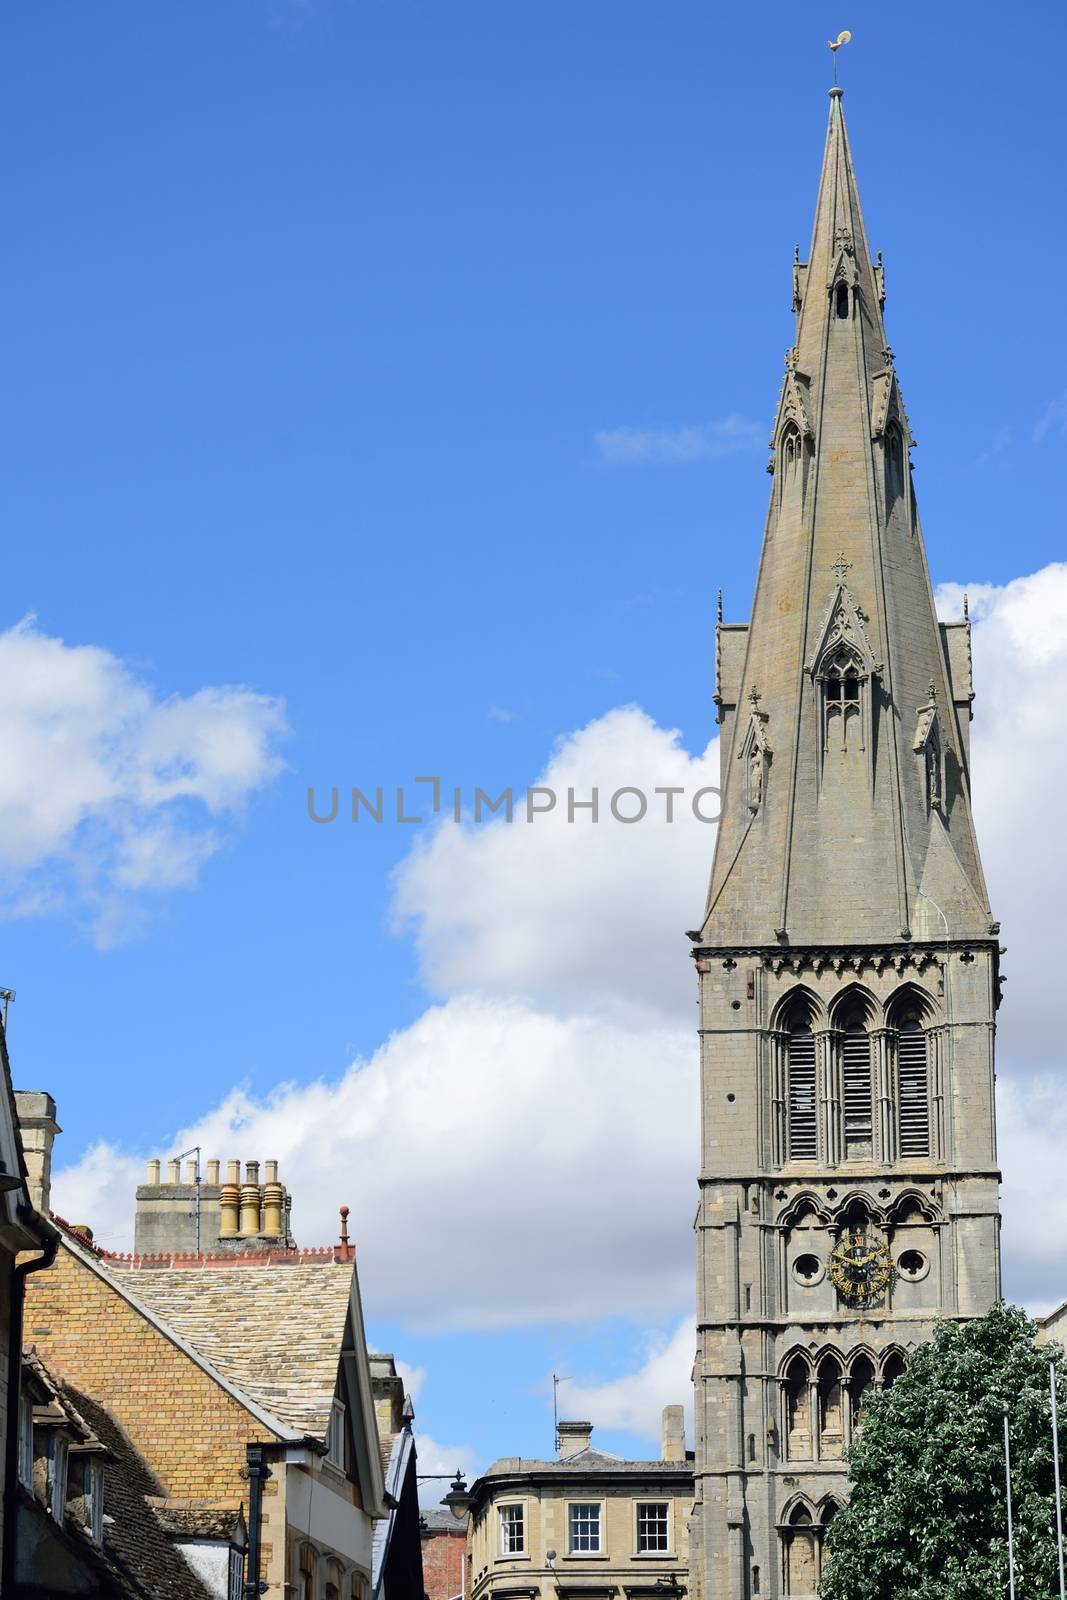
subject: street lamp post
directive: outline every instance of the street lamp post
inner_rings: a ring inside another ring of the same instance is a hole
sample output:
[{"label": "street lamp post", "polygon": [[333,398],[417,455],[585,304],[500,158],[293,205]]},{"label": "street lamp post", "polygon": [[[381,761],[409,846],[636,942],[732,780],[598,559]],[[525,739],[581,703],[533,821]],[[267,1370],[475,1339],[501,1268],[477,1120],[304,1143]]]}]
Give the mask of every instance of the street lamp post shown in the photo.
[{"label": "street lamp post", "polygon": [[1059,1591],[1060,1600],[1065,1600],[1063,1531],[1060,1489],[1060,1477],[1055,1354],[1050,1354],[1049,1370],[1050,1374],[1051,1407],[1056,1515]]},{"label": "street lamp post", "polygon": [[1015,1579],[1013,1529],[1013,1514],[1012,1503],[1008,1404],[1004,1401],[1003,1408],[1005,1474],[1008,1528],[1009,1580],[1009,1600],[1015,1600]]}]

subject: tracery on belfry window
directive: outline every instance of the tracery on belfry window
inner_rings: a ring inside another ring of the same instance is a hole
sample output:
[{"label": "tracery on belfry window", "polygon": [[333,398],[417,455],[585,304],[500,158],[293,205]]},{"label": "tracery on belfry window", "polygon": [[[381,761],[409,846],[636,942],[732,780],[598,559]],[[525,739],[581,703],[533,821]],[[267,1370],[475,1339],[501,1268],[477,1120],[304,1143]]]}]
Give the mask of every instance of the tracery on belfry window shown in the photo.
[{"label": "tracery on belfry window", "polygon": [[820,674],[823,749],[826,756],[836,752],[845,753],[862,749],[864,742],[862,689],[864,681],[864,664],[852,646],[842,643],[821,663]]}]

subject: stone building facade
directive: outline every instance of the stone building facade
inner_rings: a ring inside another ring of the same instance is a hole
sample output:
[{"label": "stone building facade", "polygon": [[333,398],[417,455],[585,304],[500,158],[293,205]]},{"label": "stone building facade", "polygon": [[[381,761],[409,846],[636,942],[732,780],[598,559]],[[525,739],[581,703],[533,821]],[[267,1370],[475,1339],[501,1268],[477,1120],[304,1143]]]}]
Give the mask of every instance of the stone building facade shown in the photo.
[{"label": "stone building facade", "polygon": [[696,1493],[691,1536],[694,1593],[704,1600],[815,1595],[826,1529],[845,1495],[844,1453],[861,1422],[864,1395],[892,1381],[937,1318],[982,1315],[999,1293],[999,1218],[993,1092],[1000,947],[985,888],[970,811],[969,734],[972,697],[969,624],[937,621],[910,469],[912,437],[883,323],[884,268],[868,246],[838,89],[833,90],[810,255],[793,266],[794,327],[771,444],[771,496],[750,623],[719,625],[717,648],[723,811],[703,924],[690,934],[698,974],[702,1063],[702,1163],[698,1219],[698,1345],[695,1371]]},{"label": "stone building facade", "polygon": [[650,1600],[654,1596],[679,1598],[688,1591],[690,1514],[693,1491],[693,1462],[685,1453],[681,1406],[666,1408],[663,1446],[660,1460],[632,1461],[593,1449],[589,1422],[561,1422],[559,1460],[547,1461],[507,1458],[496,1461],[471,1487],[466,1600]]}]

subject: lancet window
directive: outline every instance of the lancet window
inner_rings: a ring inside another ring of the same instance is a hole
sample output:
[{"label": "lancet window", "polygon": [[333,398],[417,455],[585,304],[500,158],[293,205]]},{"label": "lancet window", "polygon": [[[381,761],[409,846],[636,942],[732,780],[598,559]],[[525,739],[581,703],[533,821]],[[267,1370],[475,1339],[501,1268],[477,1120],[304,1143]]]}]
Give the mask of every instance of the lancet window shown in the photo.
[{"label": "lancet window", "polygon": [[910,1016],[901,1021],[897,1034],[897,1082],[899,1117],[899,1147],[901,1158],[930,1156],[930,1116],[928,1036],[917,1016]]},{"label": "lancet window", "polygon": [[782,1557],[782,1591],[785,1595],[810,1597],[816,1594],[826,1557],[825,1535],[839,1508],[837,1503],[831,1496],[820,1507],[813,1509],[807,1504],[800,1502],[787,1511],[785,1520],[780,1526]]},{"label": "lancet window", "polygon": [[788,1152],[790,1160],[814,1160],[817,1156],[816,1048],[814,1035],[807,1021],[798,1021],[788,1034],[787,1052],[788,1104]]},{"label": "lancet window", "polygon": [[844,1153],[846,1160],[869,1158],[873,1152],[873,1105],[871,1039],[862,1016],[854,1015],[847,1023],[840,1038],[842,1078]]},{"label": "lancet window", "polygon": [[903,496],[905,480],[905,456],[903,438],[899,426],[894,422],[887,426],[884,437],[885,488],[886,513],[887,518],[892,511],[896,501]]}]

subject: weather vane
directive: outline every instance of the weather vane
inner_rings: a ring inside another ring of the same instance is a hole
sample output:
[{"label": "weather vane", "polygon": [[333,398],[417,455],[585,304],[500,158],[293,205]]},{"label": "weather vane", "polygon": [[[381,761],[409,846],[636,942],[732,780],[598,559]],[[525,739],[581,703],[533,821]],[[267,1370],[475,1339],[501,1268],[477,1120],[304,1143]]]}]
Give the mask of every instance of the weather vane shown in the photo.
[{"label": "weather vane", "polygon": [[828,41],[828,46],[832,53],[833,57],[834,78],[833,79],[834,87],[837,87],[837,53],[842,46],[851,42],[852,36],[850,30],[842,30],[835,41]]}]

